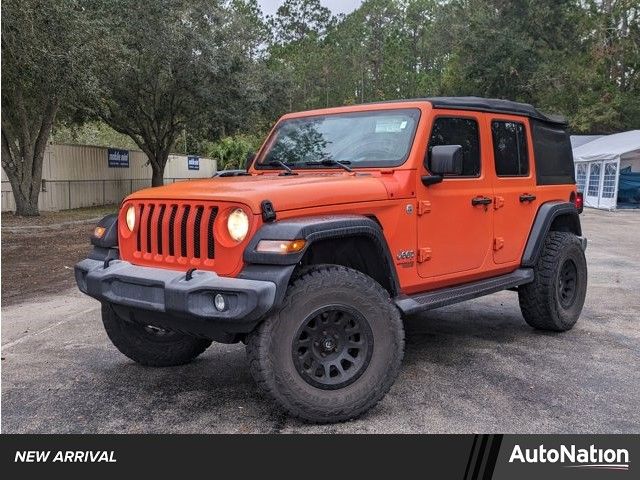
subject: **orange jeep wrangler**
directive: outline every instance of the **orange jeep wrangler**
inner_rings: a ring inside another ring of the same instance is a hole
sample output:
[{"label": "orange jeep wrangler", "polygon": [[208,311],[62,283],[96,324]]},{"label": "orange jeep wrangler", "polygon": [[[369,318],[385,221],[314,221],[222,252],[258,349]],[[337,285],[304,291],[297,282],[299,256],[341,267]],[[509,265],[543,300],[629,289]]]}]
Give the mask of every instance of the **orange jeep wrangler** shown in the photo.
[{"label": "orange jeep wrangler", "polygon": [[580,315],[586,293],[587,271],[580,220],[582,197],[576,190],[571,145],[564,120],[544,115],[528,104],[471,97],[467,98],[432,98],[342,107],[289,114],[280,119],[246,171],[222,172],[213,179],[186,182],[138,191],[125,199],[118,214],[103,218],[92,235],[93,252],[74,268],[79,289],[102,302],[102,318],[109,338],[124,355],[146,366],[174,366],[193,360],[213,342],[245,342],[250,369],[260,388],[292,414],[313,422],[343,421],[358,416],[375,405],[388,391],[399,373],[405,345],[402,317],[504,290],[516,290],[525,321],[534,328],[557,331],[570,330]]}]

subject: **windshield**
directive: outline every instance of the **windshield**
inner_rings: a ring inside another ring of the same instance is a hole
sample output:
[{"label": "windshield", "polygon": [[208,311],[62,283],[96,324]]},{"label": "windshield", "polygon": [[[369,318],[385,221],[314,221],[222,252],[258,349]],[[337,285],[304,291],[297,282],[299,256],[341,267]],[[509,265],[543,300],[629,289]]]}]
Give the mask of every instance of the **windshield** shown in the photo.
[{"label": "windshield", "polygon": [[401,165],[408,157],[420,115],[420,111],[416,109],[401,109],[326,115],[286,120],[280,123],[275,133],[270,140],[265,151],[257,163],[258,168],[272,166],[277,162],[283,162],[293,168],[313,167],[314,164],[327,166],[333,161],[354,167],[380,167]]}]

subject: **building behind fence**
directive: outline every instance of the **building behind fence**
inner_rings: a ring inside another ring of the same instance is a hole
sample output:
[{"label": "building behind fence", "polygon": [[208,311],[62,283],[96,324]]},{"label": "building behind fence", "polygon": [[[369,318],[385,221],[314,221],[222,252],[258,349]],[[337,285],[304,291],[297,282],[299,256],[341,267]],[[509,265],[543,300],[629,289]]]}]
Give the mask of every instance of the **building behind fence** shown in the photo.
[{"label": "building behind fence", "polygon": [[[39,198],[39,208],[43,211],[52,211],[76,208],[120,203],[124,197],[137,190],[151,186],[152,171],[145,154],[136,150],[125,151],[92,146],[55,144],[49,144],[44,157],[42,183]],[[216,171],[216,161],[211,159],[176,155],[170,155],[165,170],[165,183],[201,178],[210,178]],[[10,183],[3,169],[1,196],[2,211],[15,211],[15,203]],[[122,154],[118,159],[118,151]]]}]

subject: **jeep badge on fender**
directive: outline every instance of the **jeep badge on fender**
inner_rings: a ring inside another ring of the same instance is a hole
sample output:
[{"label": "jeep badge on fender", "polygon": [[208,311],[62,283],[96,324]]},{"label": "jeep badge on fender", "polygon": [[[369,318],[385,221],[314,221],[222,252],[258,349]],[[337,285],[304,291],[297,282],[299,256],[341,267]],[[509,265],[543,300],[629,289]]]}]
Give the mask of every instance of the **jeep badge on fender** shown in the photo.
[{"label": "jeep badge on fender", "polygon": [[105,217],[94,230],[92,253],[74,268],[79,289],[102,302],[102,319],[110,340],[125,355],[143,365],[159,367],[187,364],[214,342],[245,343],[251,372],[259,387],[291,414],[313,422],[337,422],[357,417],[380,401],[392,386],[400,370],[404,349],[403,316],[505,290],[516,290],[524,320],[534,328],[559,332],[571,329],[581,313],[587,288],[586,243],[580,225],[581,193],[577,193],[566,121],[544,115],[530,105],[501,100],[444,97],[361,105],[289,114],[281,118],[245,172],[137,191],[125,199],[118,214]]}]

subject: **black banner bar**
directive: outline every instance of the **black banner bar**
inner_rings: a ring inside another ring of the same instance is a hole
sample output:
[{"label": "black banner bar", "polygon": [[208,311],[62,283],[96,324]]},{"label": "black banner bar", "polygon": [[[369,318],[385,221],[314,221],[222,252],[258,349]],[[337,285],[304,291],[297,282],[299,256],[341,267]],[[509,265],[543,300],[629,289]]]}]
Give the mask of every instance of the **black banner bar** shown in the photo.
[{"label": "black banner bar", "polygon": [[65,478],[87,478],[87,474],[100,473],[130,477],[132,472],[144,472],[146,477],[154,476],[179,478],[195,472],[206,472],[207,476],[256,475],[260,478],[280,478],[294,474],[300,478],[332,477],[361,479],[408,476],[429,479],[483,480],[496,479],[566,479],[637,478],[636,456],[640,449],[640,436],[628,435],[383,435],[271,435],[46,435],[1,435],[0,440],[0,473],[44,475],[64,473]]}]

